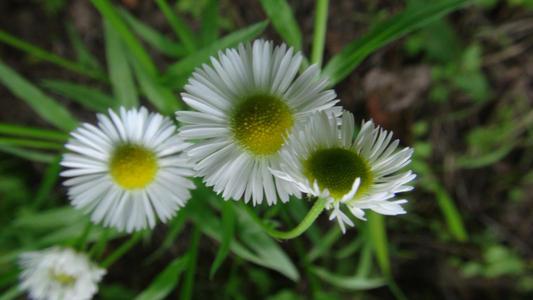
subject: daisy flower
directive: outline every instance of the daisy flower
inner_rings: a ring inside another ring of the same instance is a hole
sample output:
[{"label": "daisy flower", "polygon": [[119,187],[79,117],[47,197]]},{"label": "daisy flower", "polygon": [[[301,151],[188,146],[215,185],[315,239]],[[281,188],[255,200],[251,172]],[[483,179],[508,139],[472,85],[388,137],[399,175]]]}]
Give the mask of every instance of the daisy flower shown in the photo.
[{"label": "daisy flower", "polygon": [[301,194],[293,185],[274,177],[268,169],[279,167],[279,154],[284,145],[285,139],[294,127],[306,121],[312,112],[331,109],[337,102],[335,91],[326,89],[328,80],[319,76],[319,69],[315,64],[298,75],[302,62],[302,55],[284,45],[274,47],[271,41],[257,40],[250,44],[241,44],[235,49],[228,49],[218,54],[218,58],[212,57],[210,65],[205,64],[194,72],[185,88],[182,98],[194,111],[177,111],[177,118],[183,125],[180,129],[180,134],[184,139],[197,142],[186,152],[197,164],[195,168],[198,176],[204,177],[204,182],[227,199],[252,201],[254,205],[262,203],[264,198],[269,205],[276,203],[277,199],[286,202],[291,194]]},{"label": "daisy flower", "polygon": [[416,176],[410,171],[398,172],[409,164],[413,150],[409,148],[398,149],[399,140],[392,141],[393,134],[374,125],[372,121],[364,122],[359,133],[354,137],[354,119],[352,114],[345,111],[339,118],[325,112],[315,114],[308,125],[294,131],[288,139],[287,146],[282,152],[282,161],[280,170],[271,170],[275,176],[297,186],[300,191],[318,197],[327,198],[327,208],[332,210],[330,220],[336,219],[344,233],[346,225],[353,226],[352,221],[341,211],[341,203],[356,217],[365,221],[365,208],[385,215],[396,215],[406,213],[401,204],[408,202],[402,199],[395,200],[396,194],[412,190],[412,186],[408,185]]},{"label": "daisy flower", "polygon": [[29,293],[30,298],[36,300],[47,300],[76,299],[80,300],[91,299],[98,290],[98,284],[106,272],[95,265],[83,254],[74,251],[68,248],[59,248],[55,247],[46,250],[33,252],[28,252],[21,254],[19,262],[22,269],[20,276],[20,289]]},{"label": "daisy flower", "polygon": [[114,227],[120,230],[129,232],[155,226],[157,218],[164,222],[168,221],[190,197],[189,189],[194,188],[194,184],[185,176],[193,176],[192,165],[181,151],[190,145],[178,137],[176,127],[170,119],[156,113],[150,113],[144,108],[127,110],[122,107],[118,114],[109,109],[109,115],[97,114],[98,125],[84,124],[71,133],[72,138],[65,147],[72,152],[64,155],[61,164],[68,169],[60,174],[70,178],[63,183],[68,187],[68,194],[73,206],[90,214],[93,222]]}]

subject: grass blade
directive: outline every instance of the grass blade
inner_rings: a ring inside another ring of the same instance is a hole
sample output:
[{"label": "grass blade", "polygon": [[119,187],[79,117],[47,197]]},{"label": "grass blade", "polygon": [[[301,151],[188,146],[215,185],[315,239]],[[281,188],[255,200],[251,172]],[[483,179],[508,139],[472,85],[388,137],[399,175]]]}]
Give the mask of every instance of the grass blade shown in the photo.
[{"label": "grass blade", "polygon": [[468,0],[445,0],[447,1],[429,2],[429,4],[408,9],[386,21],[378,24],[368,33],[361,38],[350,43],[338,54],[331,59],[324,69],[324,74],[330,78],[330,84],[334,85],[346,77],[369,55],[377,49],[382,47],[388,43],[403,36],[408,33],[426,24],[455,10],[468,3]]},{"label": "grass blade", "polygon": [[385,221],[383,216],[374,212],[368,212],[368,228],[371,240],[378,263],[382,271],[386,275],[390,275],[391,270],[390,267],[390,263],[388,251],[388,243],[387,239]]},{"label": "grass blade", "polygon": [[28,160],[43,163],[53,163],[54,159],[55,159],[56,155],[38,151],[33,150],[29,150],[16,147],[6,146],[0,146],[0,151]]},{"label": "grass blade", "polygon": [[35,195],[33,200],[32,207],[34,210],[38,210],[42,205],[50,194],[55,186],[56,183],[59,178],[59,176],[62,166],[61,168],[60,162],[62,157],[57,155],[54,160],[46,169],[40,184]]},{"label": "grass blade", "polygon": [[172,57],[179,57],[183,56],[187,54],[187,50],[181,45],[177,43],[170,40],[162,34],[137,19],[125,10],[121,9],[119,11],[126,21],[137,34],[147,43],[162,53]]},{"label": "grass blade", "polygon": [[195,275],[196,271],[199,241],[201,236],[201,232],[199,228],[195,227],[193,232],[190,247],[187,256],[188,261],[187,268],[183,285],[180,295],[179,299],[186,300],[190,300],[193,294],[194,280]]},{"label": "grass blade", "polygon": [[66,69],[88,77],[100,80],[106,80],[105,74],[96,69],[89,69],[86,65],[71,61],[35,46],[29,43],[11,35],[4,31],[0,30],[0,41],[11,46],[27,53],[37,58],[57,65]]},{"label": "grass blade", "polygon": [[78,103],[91,110],[99,112],[105,112],[109,108],[115,108],[118,103],[110,96],[99,90],[78,84],[60,80],[43,80],[42,86],[50,90],[51,91],[66,97]]},{"label": "grass blade", "polygon": [[107,0],[90,0],[93,4],[107,22],[112,26],[133,55],[136,58],[146,71],[153,75],[157,74],[157,70],[155,65],[148,54],[134,34],[129,30],[126,24],[112,4]]},{"label": "grass blade", "polygon": [[162,113],[168,115],[173,114],[176,110],[180,109],[181,106],[177,99],[173,93],[170,89],[164,86],[152,76],[149,73],[145,72],[143,68],[140,64],[134,57],[130,57],[130,61],[133,66],[134,71],[138,82],[143,93],[152,104]]},{"label": "grass blade", "polygon": [[172,29],[179,38],[184,45],[188,52],[191,53],[196,49],[196,45],[194,36],[192,32],[185,22],[183,22],[167,3],[166,0],[155,0],[160,9],[163,13],[168,21]]},{"label": "grass blade", "polygon": [[356,276],[343,276],[333,273],[321,268],[314,267],[310,270],[320,278],[326,282],[337,287],[349,290],[366,290],[380,287],[385,285],[386,281],[382,278],[368,278]]},{"label": "grass blade", "polygon": [[63,148],[63,145],[55,142],[44,141],[38,140],[28,139],[10,138],[0,137],[0,145],[5,146],[13,146],[18,147],[31,148],[49,150],[58,150]]},{"label": "grass blade", "polygon": [[311,63],[321,66],[322,62],[325,43],[325,36],[327,28],[328,10],[329,0],[317,0],[316,3],[313,39],[311,55]]},{"label": "grass blade", "polygon": [[219,0],[208,0],[208,2],[205,6],[205,8],[202,14],[202,24],[201,29],[202,45],[208,45],[215,41],[218,37],[219,31]]},{"label": "grass blade", "polygon": [[222,206],[222,226],[223,230],[222,241],[210,270],[210,278],[212,278],[225,259],[229,253],[231,243],[234,237],[235,221],[235,215],[233,209],[232,203],[228,202],[224,202]]},{"label": "grass blade", "polygon": [[39,138],[42,139],[55,141],[63,143],[68,139],[68,135],[62,132],[44,129],[21,126],[12,124],[0,123],[0,134],[11,135],[19,137]]},{"label": "grass blade", "polygon": [[78,59],[79,63],[91,69],[97,70],[102,73],[102,69],[98,61],[94,55],[88,49],[83,42],[80,36],[71,23],[67,23],[66,27],[68,36],[75,51]]},{"label": "grass blade", "polygon": [[104,22],[104,26],[106,46],[106,57],[109,75],[113,91],[115,97],[121,105],[130,108],[138,106],[139,102],[137,90],[134,81],[131,68],[128,62],[126,55],[124,55],[125,49],[124,45],[119,36],[114,29],[108,22]]},{"label": "grass blade", "polygon": [[181,274],[186,268],[188,264],[188,256],[183,256],[175,259],[160,273],[155,278],[145,290],[134,299],[137,300],[158,300],[165,299],[169,295],[179,282],[179,278]]},{"label": "grass blade", "polygon": [[65,108],[46,95],[39,89],[0,61],[0,81],[15,95],[27,103],[42,118],[58,128],[67,131],[74,129],[78,123]]},{"label": "grass blade", "polygon": [[221,49],[233,47],[242,42],[252,39],[262,33],[268,24],[268,21],[263,21],[234,32],[222,38],[217,41],[172,65],[167,70],[163,77],[163,80],[175,87],[174,83],[178,80],[189,76],[195,68],[208,61],[209,57],[216,54]]},{"label": "grass blade", "polygon": [[302,46],[302,35],[298,24],[294,16],[291,8],[285,0],[260,0],[262,6],[273,25],[276,30],[287,44],[294,47],[296,50],[300,50]]}]

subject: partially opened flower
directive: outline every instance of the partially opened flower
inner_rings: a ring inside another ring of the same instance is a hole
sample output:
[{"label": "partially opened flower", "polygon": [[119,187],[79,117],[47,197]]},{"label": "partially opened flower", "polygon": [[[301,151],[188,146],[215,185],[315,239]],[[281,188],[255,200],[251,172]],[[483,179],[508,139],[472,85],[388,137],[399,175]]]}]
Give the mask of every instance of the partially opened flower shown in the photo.
[{"label": "partially opened flower", "polygon": [[276,203],[278,198],[284,202],[288,200],[290,194],[300,194],[293,185],[273,177],[268,168],[279,166],[279,154],[284,145],[284,140],[294,127],[306,121],[312,112],[331,109],[337,101],[333,90],[327,90],[327,80],[319,77],[319,70],[317,66],[308,67],[301,75],[297,75],[302,63],[302,55],[284,45],[273,47],[271,42],[257,40],[251,44],[242,44],[236,49],[229,49],[219,53],[218,58],[211,57],[211,65],[204,65],[196,70],[185,87],[186,92],[182,94],[183,100],[195,111],[178,111],[177,118],[184,124],[180,129],[181,137],[198,143],[187,150],[188,154],[197,164],[195,168],[204,181],[226,199],[243,199],[259,205],[265,198],[268,204]]},{"label": "partially opened flower", "polygon": [[127,110],[121,107],[119,115],[109,110],[109,116],[102,114],[97,115],[99,122],[97,127],[86,123],[71,133],[72,138],[65,147],[72,152],[64,155],[61,164],[67,168],[61,175],[70,178],[63,183],[68,187],[68,194],[73,206],[91,213],[91,221],[129,232],[155,226],[157,218],[164,222],[170,219],[186,202],[190,197],[189,189],[194,188],[194,183],[185,177],[193,175],[191,164],[181,151],[189,145],[178,137],[176,127],[170,119],[156,113],[150,113],[144,108]]},{"label": "partially opened flower", "polygon": [[92,298],[98,289],[98,284],[106,272],[95,265],[82,253],[78,253],[68,248],[58,248],[56,247],[41,251],[23,253],[19,260],[22,271],[20,277],[20,288],[29,293],[30,298],[36,300],[48,300],[71,299],[84,300]]},{"label": "partially opened flower", "polygon": [[333,210],[329,219],[337,219],[343,232],[345,231],[345,224],[353,226],[352,221],[341,211],[341,205],[346,206],[355,217],[364,220],[365,208],[386,215],[394,215],[406,213],[401,205],[407,202],[403,199],[395,200],[396,193],[412,190],[412,186],[408,185],[416,176],[411,171],[397,172],[409,164],[413,150],[409,148],[398,149],[399,140],[392,141],[392,133],[375,126],[371,120],[363,123],[360,131],[354,138],[354,119],[351,113],[345,111],[340,119],[329,113],[317,113],[307,125],[294,131],[289,138],[287,147],[282,151],[282,161],[280,169],[271,171],[278,177],[298,187],[300,191],[311,195],[328,199],[327,207]]}]

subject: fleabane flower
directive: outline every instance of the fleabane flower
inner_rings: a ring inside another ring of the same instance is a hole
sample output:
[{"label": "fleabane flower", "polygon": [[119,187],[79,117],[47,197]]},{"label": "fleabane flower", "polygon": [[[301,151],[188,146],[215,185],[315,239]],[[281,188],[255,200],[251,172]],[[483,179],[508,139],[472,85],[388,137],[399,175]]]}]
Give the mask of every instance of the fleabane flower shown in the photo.
[{"label": "fleabane flower", "polygon": [[30,298],[34,300],[49,300],[72,299],[83,300],[90,299],[94,296],[98,289],[98,284],[106,272],[95,265],[82,253],[78,253],[68,248],[59,248],[55,247],[42,251],[28,252],[21,254],[19,261],[22,271],[20,275],[20,289],[28,292]]},{"label": "fleabane flower", "polygon": [[212,57],[210,65],[205,64],[194,72],[185,88],[182,98],[194,111],[177,111],[177,118],[183,125],[180,129],[180,134],[184,139],[197,142],[186,152],[197,164],[195,168],[198,176],[204,177],[204,182],[225,198],[260,204],[264,198],[269,205],[276,203],[277,199],[286,202],[291,194],[301,194],[293,185],[274,177],[268,169],[279,167],[279,155],[286,137],[295,127],[307,120],[310,114],[316,111],[329,110],[338,102],[334,91],[327,89],[327,79],[319,77],[319,69],[315,64],[298,75],[298,71],[302,62],[302,55],[284,45],[274,47],[271,41],[257,40],[250,44],[241,44],[235,49],[228,49],[218,54],[218,58]]},{"label": "fleabane flower", "polygon": [[93,222],[114,227],[120,230],[129,232],[155,226],[157,219],[165,222],[175,215],[178,209],[183,206],[190,197],[189,189],[194,188],[194,184],[186,177],[194,174],[191,164],[186,156],[182,154],[182,150],[190,145],[177,136],[177,128],[170,119],[156,113],[150,113],[144,108],[127,110],[122,107],[118,114],[109,109],[109,115],[97,114],[98,126],[85,123],[71,133],[72,138],[65,146],[71,152],[64,155],[61,164],[68,169],[60,174],[70,178],[63,183],[68,187],[68,193],[72,206],[90,213]]},{"label": "fleabane flower", "polygon": [[399,140],[392,140],[393,134],[374,125],[372,121],[362,122],[361,131],[354,137],[354,119],[352,114],[345,111],[340,118],[324,112],[315,114],[306,126],[296,129],[288,139],[287,146],[282,152],[282,162],[279,169],[271,170],[277,177],[297,186],[300,191],[318,197],[328,198],[327,207],[332,210],[330,220],[336,219],[344,233],[346,225],[353,226],[353,222],[341,209],[342,204],[356,217],[365,221],[365,208],[384,215],[396,215],[406,213],[401,205],[408,201],[395,199],[397,193],[409,191],[414,188],[408,184],[416,177],[411,171],[399,171],[410,163],[413,150],[409,148],[398,149]]}]

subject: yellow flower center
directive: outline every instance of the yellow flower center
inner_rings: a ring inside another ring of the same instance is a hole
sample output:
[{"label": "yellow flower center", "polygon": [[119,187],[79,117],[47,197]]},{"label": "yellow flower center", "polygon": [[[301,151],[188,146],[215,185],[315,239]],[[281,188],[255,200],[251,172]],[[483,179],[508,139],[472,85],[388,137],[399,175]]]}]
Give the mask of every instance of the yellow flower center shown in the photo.
[{"label": "yellow flower center", "polygon": [[339,199],[351,190],[354,182],[356,178],[361,178],[361,182],[358,190],[354,198],[361,195],[367,191],[371,185],[373,180],[371,171],[365,160],[361,158],[358,154],[350,150],[339,148],[332,148],[328,149],[321,149],[314,152],[304,162],[304,173],[312,183],[316,180],[321,189],[328,189],[332,197]]},{"label": "yellow flower center", "polygon": [[282,100],[274,96],[268,95],[255,95],[245,99],[242,103],[239,104],[233,114],[231,122],[231,126],[234,136],[239,144],[254,155],[270,155],[275,153],[282,147],[284,140],[293,124],[293,116],[287,104]]},{"label": "yellow flower center", "polygon": [[115,182],[123,188],[129,190],[143,188],[152,182],[158,169],[156,158],[153,152],[141,146],[128,144],[125,144],[117,147],[112,155],[109,166],[111,175]]},{"label": "yellow flower center", "polygon": [[65,273],[55,271],[51,271],[50,274],[50,275],[52,279],[60,284],[65,286],[72,285],[76,282],[76,277],[73,276]]}]

